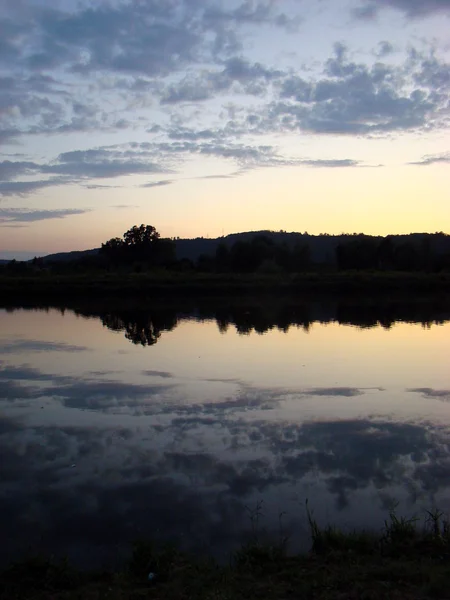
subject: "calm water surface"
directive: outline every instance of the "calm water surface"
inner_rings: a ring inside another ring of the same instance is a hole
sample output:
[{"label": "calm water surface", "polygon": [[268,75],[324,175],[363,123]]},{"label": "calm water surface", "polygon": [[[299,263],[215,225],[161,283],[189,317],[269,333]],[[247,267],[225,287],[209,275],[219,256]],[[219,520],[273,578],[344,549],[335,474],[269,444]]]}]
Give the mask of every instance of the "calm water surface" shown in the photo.
[{"label": "calm water surface", "polygon": [[140,537],[177,541],[182,547],[225,556],[242,541],[250,528],[249,514],[262,499],[263,508],[259,526],[270,534],[289,533],[293,549],[308,543],[304,503],[307,498],[318,520],[348,527],[380,527],[392,502],[399,502],[398,510],[406,515],[435,506],[450,511],[450,307],[446,313],[441,304],[413,307],[330,303],[326,304],[249,306],[178,310],[161,308],[78,310],[0,309],[0,529],[4,542],[0,549],[0,561],[37,548],[68,556],[80,564],[115,563],[125,556],[130,542]]}]

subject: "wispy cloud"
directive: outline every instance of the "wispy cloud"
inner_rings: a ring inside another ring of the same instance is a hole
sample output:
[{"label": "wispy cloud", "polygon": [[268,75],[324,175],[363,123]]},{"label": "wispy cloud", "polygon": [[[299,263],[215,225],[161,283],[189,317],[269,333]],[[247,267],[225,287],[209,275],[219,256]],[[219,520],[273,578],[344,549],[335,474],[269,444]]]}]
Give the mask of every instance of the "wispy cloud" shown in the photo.
[{"label": "wispy cloud", "polygon": [[438,389],[430,388],[424,387],[426,388],[418,388],[408,389],[409,392],[418,393],[427,398],[432,398],[445,401],[450,401],[450,390],[444,389]]},{"label": "wispy cloud", "polygon": [[53,219],[61,219],[76,215],[81,215],[91,211],[89,209],[66,209],[44,210],[35,210],[24,208],[18,208],[14,209],[10,208],[0,209],[0,226],[9,225],[12,223],[27,223]]},{"label": "wispy cloud", "polygon": [[1,346],[1,352],[7,354],[30,352],[62,352],[75,353],[89,351],[88,347],[69,344],[62,342],[47,341],[34,339],[5,339]]},{"label": "wispy cloud", "polygon": [[126,210],[132,208],[139,208],[139,205],[125,204],[122,204],[118,205],[113,205],[109,208],[113,208],[119,210]]},{"label": "wispy cloud", "polygon": [[434,155],[428,155],[424,156],[421,160],[415,162],[411,162],[408,164],[415,165],[428,166],[434,164],[450,164],[450,152]]},{"label": "wispy cloud", "polygon": [[41,172],[67,176],[85,178],[107,178],[135,174],[144,174],[156,172],[166,172],[167,169],[153,161],[146,153],[137,153],[132,151],[122,152],[115,147],[85,150],[77,150],[60,154],[56,162],[41,166]]},{"label": "wispy cloud", "polygon": [[160,187],[169,185],[173,183],[173,181],[171,180],[159,180],[161,181],[149,182],[141,185],[138,187],[147,188]]},{"label": "wispy cloud", "polygon": [[[25,196],[47,187],[79,184],[91,190],[112,188],[124,186],[97,184],[96,180],[117,178],[132,175],[141,175],[161,173],[173,174],[180,170],[184,161],[191,155],[203,156],[222,159],[237,166],[237,170],[229,174],[200,176],[200,178],[230,178],[239,176],[250,170],[258,168],[300,166],[323,168],[344,168],[362,166],[360,162],[351,158],[325,159],[297,158],[285,156],[275,146],[258,144],[245,144],[229,140],[225,135],[212,138],[201,132],[197,137],[192,130],[185,140],[183,130],[178,137],[172,133],[171,141],[133,143],[67,152],[44,164],[16,161],[0,161],[0,171],[4,171],[6,177],[12,177],[31,173],[35,176],[40,175],[44,178],[30,181],[0,181],[0,196]],[[136,187],[149,188],[168,186],[176,182],[172,179],[161,179],[144,183]]]},{"label": "wispy cloud", "polygon": [[52,178],[50,179],[45,179],[29,181],[8,181],[4,182],[0,181],[0,196],[25,196],[44,188],[63,185],[68,183],[67,180],[60,178]]},{"label": "wispy cloud", "polygon": [[310,159],[308,160],[303,160],[302,164],[309,166],[321,168],[336,168],[355,167],[360,165],[360,162],[355,160],[349,159],[318,159],[314,160]]},{"label": "wispy cloud", "polygon": [[117,189],[122,187],[123,186],[116,185],[112,185],[92,184],[86,184],[82,186],[86,188],[87,189],[93,190],[100,189]]}]

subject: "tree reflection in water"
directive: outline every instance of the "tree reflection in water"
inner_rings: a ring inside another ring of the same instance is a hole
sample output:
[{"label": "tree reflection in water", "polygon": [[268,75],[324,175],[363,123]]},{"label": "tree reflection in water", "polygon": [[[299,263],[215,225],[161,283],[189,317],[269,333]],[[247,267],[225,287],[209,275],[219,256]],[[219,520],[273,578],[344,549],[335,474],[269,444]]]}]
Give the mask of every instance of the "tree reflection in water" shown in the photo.
[{"label": "tree reflection in water", "polygon": [[[263,334],[275,328],[286,333],[293,327],[301,327],[307,332],[314,323],[336,323],[365,328],[382,327],[389,330],[396,322],[421,323],[424,328],[450,320],[450,308],[446,298],[435,298],[422,301],[398,300],[363,299],[327,297],[305,301],[282,300],[266,301],[249,300],[237,302],[232,299],[222,302],[211,300],[197,304],[189,303],[187,307],[183,301],[169,306],[158,304],[144,306],[137,304],[128,309],[115,308],[102,303],[97,309],[81,307],[72,307],[78,315],[99,318],[107,329],[119,332],[123,330],[126,338],[134,344],[144,346],[151,346],[157,343],[163,332],[171,331],[184,319],[215,320],[221,333],[226,333],[230,326],[234,326],[237,332],[242,335],[247,335],[253,332]],[[66,305],[59,310],[71,309],[70,305]]]}]

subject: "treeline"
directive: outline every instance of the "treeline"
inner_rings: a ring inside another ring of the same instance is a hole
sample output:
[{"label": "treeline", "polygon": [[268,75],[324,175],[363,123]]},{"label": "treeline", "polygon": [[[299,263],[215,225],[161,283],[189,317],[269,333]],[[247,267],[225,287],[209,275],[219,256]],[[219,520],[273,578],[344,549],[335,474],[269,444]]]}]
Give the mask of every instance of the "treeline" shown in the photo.
[{"label": "treeline", "polygon": [[339,270],[356,269],[414,271],[437,272],[450,269],[450,251],[438,252],[433,246],[433,237],[442,235],[436,234],[413,239],[399,242],[392,236],[381,238],[374,238],[360,237],[337,245],[336,250],[336,263]]},{"label": "treeline", "polygon": [[313,268],[309,247],[306,243],[297,242],[291,246],[284,242],[278,243],[269,237],[262,235],[257,235],[249,241],[239,240],[229,246],[223,242],[219,244],[213,256],[201,254],[196,264],[196,268],[201,271],[210,272],[227,273],[231,272],[244,273],[261,272],[266,273],[289,272],[301,272]]},{"label": "treeline", "polygon": [[[124,233],[122,238],[113,238],[103,243],[99,250],[81,253],[71,260],[53,261],[49,258],[36,258],[25,263],[13,261],[0,267],[0,271],[9,274],[21,274],[46,271],[63,274],[94,271],[143,272],[161,269],[179,272],[266,274],[301,273],[315,271],[346,271],[351,270],[396,271],[435,273],[450,272],[450,236],[442,233],[401,236],[373,237],[360,234],[336,236],[313,236],[272,232],[237,234],[216,240],[209,253],[202,253],[194,258],[180,257],[179,244],[190,240],[163,239],[153,226],[143,224],[133,227]],[[327,250],[318,255],[317,248],[321,245]]]},{"label": "treeline", "polygon": [[437,252],[432,245],[431,236],[423,237],[417,240],[398,241],[394,237],[378,238],[358,236],[337,244],[334,250],[334,256],[329,261],[319,262],[313,261],[308,243],[297,241],[290,245],[285,242],[276,242],[265,235],[259,235],[248,241],[238,241],[229,247],[223,242],[218,245],[214,256],[201,255],[197,263],[197,268],[202,271],[221,272],[240,272],[245,273],[258,272],[281,272],[296,273],[330,267],[340,270],[424,271],[433,272],[450,271],[450,252],[444,253]]}]

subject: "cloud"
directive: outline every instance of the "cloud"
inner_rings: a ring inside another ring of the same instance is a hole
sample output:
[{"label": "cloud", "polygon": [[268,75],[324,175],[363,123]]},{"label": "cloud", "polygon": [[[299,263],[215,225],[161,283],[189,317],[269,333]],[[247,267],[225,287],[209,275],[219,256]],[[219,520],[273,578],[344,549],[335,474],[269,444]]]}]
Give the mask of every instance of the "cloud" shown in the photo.
[{"label": "cloud", "polygon": [[305,395],[316,396],[332,396],[351,397],[363,395],[365,391],[358,388],[346,387],[330,387],[328,388],[315,388],[304,392]]},{"label": "cloud", "polygon": [[379,42],[378,46],[375,52],[375,56],[379,58],[383,58],[390,55],[394,53],[395,49],[391,42],[385,40],[380,42]]},{"label": "cloud", "polygon": [[165,395],[174,390],[176,384],[169,384],[145,385],[124,383],[114,380],[92,381],[87,380],[81,381],[73,381],[69,384],[54,386],[48,391],[54,397],[61,400],[65,407],[76,409],[86,409],[109,412],[121,408],[137,412],[145,411],[146,404],[151,401],[153,405],[153,410],[157,410],[158,400]]},{"label": "cloud", "polygon": [[[175,173],[174,166],[183,162],[188,155],[198,155],[214,157],[232,161],[239,167],[238,171],[225,177],[237,176],[251,169],[267,167],[288,166],[345,167],[358,166],[359,162],[351,159],[332,159],[320,160],[291,158],[281,155],[275,147],[269,145],[236,143],[220,138],[220,133],[215,138],[211,132],[176,129],[170,131],[172,141],[162,142],[147,142],[108,146],[62,153],[55,159],[43,164],[23,161],[3,161],[0,166],[8,178],[18,177],[25,174],[44,175],[50,178],[27,181],[5,181],[0,183],[0,195],[8,196],[29,194],[45,187],[78,184],[86,185],[92,189],[105,187],[100,184],[83,182],[93,180],[119,177],[136,174]],[[149,188],[170,185],[174,181],[165,179],[141,184],[140,187]]]},{"label": "cloud", "polygon": [[156,163],[151,161],[146,153],[139,153],[128,150],[121,151],[118,147],[105,147],[87,150],[77,150],[63,153],[59,155],[56,162],[41,166],[41,172],[67,176],[85,178],[105,178],[136,174],[144,174],[158,172],[164,172],[168,170]]},{"label": "cloud", "polygon": [[203,142],[199,141],[179,140],[181,141],[163,142],[153,145],[147,144],[142,144],[141,147],[149,148],[154,147],[154,151],[166,156],[168,161],[170,156],[178,155],[180,158],[186,155],[195,154],[231,160],[241,167],[241,171],[246,170],[263,167],[282,166],[292,166],[300,162],[295,159],[286,158],[280,155],[275,147],[268,145],[235,143],[227,141],[222,141]]},{"label": "cloud", "polygon": [[21,133],[18,129],[12,128],[8,129],[1,127],[1,120],[0,123],[0,146],[6,144],[17,143],[17,140]]},{"label": "cloud", "polygon": [[[2,138],[17,137],[26,132],[36,132],[52,128],[55,123],[59,123],[64,119],[66,111],[66,103],[70,103],[70,99],[58,86],[57,82],[51,76],[27,73],[26,70],[19,73],[15,72],[14,68],[10,68],[11,75],[0,76],[0,128],[3,132]],[[9,67],[18,66],[13,64]]]},{"label": "cloud", "polygon": [[416,56],[414,60],[408,59],[402,68],[378,62],[368,65],[349,60],[347,47],[336,43],[333,56],[324,63],[322,74],[316,78],[307,80],[297,75],[287,76],[281,83],[278,95],[259,115],[258,131],[296,130],[322,134],[359,135],[384,134],[397,131],[422,130],[442,126],[446,123],[448,116],[447,98],[450,87],[450,78],[445,77],[449,67],[434,56],[432,76],[427,66],[427,59],[423,56]]},{"label": "cloud", "polygon": [[450,63],[440,59],[436,54],[433,48],[427,52],[411,48],[408,54],[407,66],[411,71],[413,82],[418,86],[431,90],[438,100],[445,99],[450,91]]},{"label": "cloud", "polygon": [[[176,385],[172,383],[158,384],[138,384],[126,383],[112,379],[104,379],[99,382],[98,377],[81,379],[74,377],[48,373],[27,365],[19,366],[4,365],[0,364],[0,398],[13,402],[18,400],[35,399],[47,397],[51,397],[59,401],[68,408],[75,409],[86,409],[106,412],[127,411],[133,414],[144,413],[147,407],[150,412],[158,412],[163,398],[168,402],[171,393],[175,390]],[[63,351],[73,352],[80,351],[65,347]],[[41,349],[46,350],[45,343]],[[151,407],[147,406],[151,399]]]},{"label": "cloud", "polygon": [[[87,180],[114,178],[124,176],[136,174],[164,173],[173,172],[168,166],[163,165],[160,161],[173,162],[173,156],[170,160],[157,146],[131,144],[125,144],[121,146],[108,146],[83,150],[78,150],[62,153],[54,160],[40,164],[32,162],[18,161],[6,161],[0,162],[0,173],[4,173],[4,181],[0,181],[0,196],[24,196],[46,187],[65,185],[82,184]],[[29,181],[17,181],[7,180],[30,174],[36,175],[44,175],[48,178]],[[91,190],[98,188],[100,184],[90,183]]]},{"label": "cloud", "polygon": [[[35,51],[25,59],[31,68],[43,70],[66,63],[74,72],[87,73],[92,71],[107,70],[142,73],[149,75],[155,75],[169,72],[192,59],[202,42],[200,32],[191,27],[188,3],[159,3],[151,1],[140,4],[135,4],[131,10],[126,4],[117,6],[105,4],[68,13],[56,9],[44,11],[38,14],[33,34],[42,41],[36,45]],[[186,27],[181,26],[186,18]]]},{"label": "cloud", "polygon": [[[0,162],[0,196],[23,196],[53,186],[78,184],[93,189],[100,189],[99,179],[178,172],[188,155],[208,156],[233,162],[239,169],[233,174],[219,177],[238,176],[251,169],[277,166],[301,166],[341,168],[362,166],[357,159],[343,157],[323,159],[289,157],[279,148],[258,142],[260,135],[309,134],[367,136],[436,129],[448,124],[449,65],[435,54],[411,51],[404,64],[387,62],[394,49],[390,40],[381,41],[371,56],[372,64],[354,60],[344,44],[336,43],[334,53],[321,65],[317,63],[314,70],[292,65],[275,55],[272,64],[266,64],[250,49],[249,36],[258,30],[269,39],[274,27],[293,31],[299,24],[293,5],[283,14],[281,4],[270,0],[237,0],[232,3],[190,0],[163,3],[152,0],[136,3],[106,2],[56,6],[38,3],[11,12],[1,11],[3,63],[0,78],[0,140],[7,142],[45,134],[66,135],[76,132],[127,131],[141,143],[76,149],[37,161],[19,159]],[[368,11],[395,5],[412,14],[441,10],[449,4],[441,0],[425,3],[387,0],[381,3],[359,2]],[[161,179],[141,187],[169,185],[173,180]],[[142,141],[141,132],[153,133],[147,146]],[[231,109],[232,97],[241,97],[236,109]]]},{"label": "cloud", "polygon": [[200,102],[211,98],[218,94],[225,94],[230,92],[261,96],[267,95],[267,84],[282,77],[283,71],[266,67],[258,62],[251,63],[242,57],[236,56],[224,61],[224,68],[220,71],[205,71],[195,75],[188,75],[177,83],[171,84],[162,92],[161,104],[173,104],[185,102]]},{"label": "cloud", "polygon": [[[141,384],[133,384],[111,379],[98,380],[87,377],[81,380],[70,376],[53,375],[26,365],[16,367],[7,365],[0,366],[0,382],[4,382],[6,387],[5,396],[11,401],[29,398],[36,398],[50,396],[60,401],[66,407],[76,409],[87,409],[105,412],[127,411],[131,414],[152,414],[184,416],[205,418],[211,416],[228,418],[244,412],[273,410],[289,399],[301,400],[317,396],[324,397],[356,397],[366,393],[365,389],[345,387],[314,388],[310,389],[254,386],[239,380],[209,380],[210,383],[226,383],[232,385],[232,391],[227,397],[215,400],[195,403],[177,402],[177,392],[178,386],[176,382]],[[164,371],[146,370],[141,373],[147,377],[168,380],[174,379],[174,374]],[[42,346],[29,342],[30,350],[41,351],[47,350],[45,342]],[[22,348],[19,343],[18,347],[8,351],[27,350],[26,343]],[[57,347],[50,343],[48,349],[57,351]],[[63,348],[63,351],[75,352],[80,350]],[[45,388],[41,382],[52,384]]]},{"label": "cloud", "polygon": [[205,10],[204,15],[204,19],[207,23],[228,22],[235,24],[251,24],[260,25],[269,23],[284,27],[289,27],[294,26],[297,20],[288,17],[283,13],[276,13],[275,8],[276,4],[270,0],[261,0],[257,1],[251,0],[242,0],[244,1],[235,8],[230,10],[225,10],[221,7],[212,5]]},{"label": "cloud", "polygon": [[311,160],[302,160],[301,163],[305,165],[322,168],[332,168],[353,167],[360,166],[360,162],[355,160],[349,159],[318,159],[314,160],[310,159]]},{"label": "cloud", "polygon": [[33,162],[29,161],[14,161],[6,160],[1,162],[0,163],[0,180],[2,183],[16,178],[21,175],[26,175],[35,171],[39,169],[39,165]]},{"label": "cloud", "polygon": [[0,401],[5,401],[16,402],[22,400],[29,400],[34,399],[40,396],[40,389],[36,386],[32,386],[24,385],[13,380],[8,380],[6,381],[2,380],[0,375]]},{"label": "cloud", "polygon": [[241,171],[237,171],[237,172],[229,174],[228,174],[206,175],[197,177],[196,179],[230,179],[234,178],[243,174],[243,172]]},{"label": "cloud", "polygon": [[150,370],[145,370],[141,372],[147,376],[152,377],[156,377],[168,379],[175,377],[172,373],[164,371]]},{"label": "cloud", "polygon": [[425,388],[415,388],[413,389],[409,389],[406,391],[422,394],[424,397],[437,399],[445,401],[450,401],[450,390],[441,389]]},{"label": "cloud", "polygon": [[0,558],[6,561],[15,559],[25,549],[39,544],[45,554],[68,556],[74,563],[94,568],[117,561],[117,553],[129,552],[129,544],[136,536],[156,541],[176,540],[184,551],[207,548],[225,558],[241,544],[249,528],[246,506],[253,506],[256,499],[265,498],[264,517],[261,528],[278,537],[280,505],[294,520],[287,524],[292,543],[304,538],[304,520],[295,521],[300,499],[308,497],[317,517],[339,524],[354,525],[359,513],[368,527],[381,527],[386,516],[385,497],[391,493],[408,502],[408,510],[417,512],[423,499],[428,505],[431,491],[448,493],[450,459],[446,432],[430,426],[363,419],[299,423],[279,421],[176,417],[160,426],[148,421],[141,421],[141,425],[105,422],[76,426],[44,423],[38,427],[2,413],[0,417],[0,475],[3,493],[0,497],[0,529],[12,543],[0,548]]},{"label": "cloud", "polygon": [[[344,45],[338,44],[332,57],[305,77],[303,67],[279,67],[278,56],[270,66],[257,59],[253,52],[247,56],[249,34],[259,31],[270,40],[272,29],[295,30],[298,26],[294,3],[283,12],[280,3],[273,0],[238,0],[228,3],[211,0],[180,0],[169,2],[146,1],[130,3],[112,2],[70,4],[70,11],[64,4],[21,3],[21,10],[0,11],[2,73],[0,77],[0,142],[7,143],[31,135],[65,135],[76,132],[103,132],[145,129],[172,141],[249,143],[247,136],[295,132],[348,135],[370,135],[442,127],[448,120],[448,65],[435,57],[423,58],[422,63],[388,64],[381,62],[393,52],[392,43],[386,40],[380,42],[374,54],[380,61],[371,65],[351,61]],[[3,195],[27,194],[54,183],[14,181],[19,177],[38,172],[63,176],[77,183],[76,178],[101,178],[161,171],[160,155],[143,161],[113,157],[110,149],[108,157],[63,154],[51,164],[38,165],[25,161],[2,166],[7,179],[1,177]],[[360,13],[370,17],[386,6],[397,7],[412,16],[448,10],[448,1],[366,0],[359,3]],[[240,104],[240,118],[221,126],[224,100],[236,95],[247,96]],[[200,115],[197,105],[208,101],[208,109]],[[192,105],[192,115],[186,115],[186,102]],[[158,131],[148,126],[158,121]],[[149,116],[148,109],[160,114]],[[250,101],[260,103],[250,107]]]},{"label": "cloud", "polygon": [[407,164],[415,165],[428,166],[434,164],[446,164],[450,163],[450,152],[446,152],[448,153],[444,153],[436,155],[427,155],[423,157],[420,161],[411,162]]},{"label": "cloud", "polygon": [[60,219],[75,215],[80,215],[91,211],[88,209],[66,209],[44,210],[35,210],[23,208],[11,209],[13,208],[6,208],[4,209],[0,209],[0,226],[6,224],[6,225],[17,222],[34,222],[52,219]]},{"label": "cloud", "polygon": [[[246,523],[244,506],[230,499],[228,489],[224,488],[227,497],[218,498],[217,490],[227,479],[236,489],[247,481],[248,492],[254,487],[261,489],[271,480],[263,471],[265,465],[252,462],[247,466],[253,467],[253,478],[248,477],[240,468],[207,454],[193,453],[189,457],[180,452],[163,452],[139,434],[123,427],[116,430],[97,427],[57,427],[27,428],[24,432],[23,425],[3,418],[0,422],[0,445],[3,459],[0,469],[2,480],[8,492],[0,498],[0,524],[5,534],[16,542],[8,547],[8,557],[1,553],[1,559],[12,560],[27,545],[39,541],[39,534],[45,529],[43,551],[70,556],[74,564],[99,567],[112,560],[111,543],[115,553],[129,552],[129,541],[137,535],[155,540],[180,539],[181,547],[192,551],[214,541],[215,549],[230,552],[236,547]],[[26,502],[23,479],[35,482]],[[33,522],[34,526],[26,539],[22,518]],[[96,548],[94,563],[85,559],[92,547]],[[202,486],[191,485],[202,469]],[[115,503],[109,502],[114,491]],[[160,443],[160,437],[155,430],[155,437]]]},{"label": "cloud", "polygon": [[[212,27],[202,20],[203,6],[187,1],[161,3],[150,1],[143,3],[124,4],[104,3],[94,6],[72,6],[69,12],[52,7],[30,6],[14,14],[14,21],[0,13],[0,27],[3,34],[0,60],[4,61],[5,75],[0,78],[0,140],[7,142],[26,134],[53,133],[67,133],[81,131],[128,129],[131,124],[121,110],[131,99],[149,90],[140,89],[138,83],[146,78],[150,86],[154,84],[149,78],[164,77],[200,60],[206,55],[208,60],[212,59],[211,50],[205,40],[205,33],[209,30],[209,37],[216,35]],[[116,93],[120,91],[119,78],[117,83],[114,107],[105,105],[95,92],[99,85],[94,78],[99,72],[103,77],[121,75],[122,87],[127,85],[130,97],[124,100]],[[43,74],[44,70],[52,75]]]},{"label": "cloud", "polygon": [[[88,184],[83,186],[87,189],[93,190],[100,189],[118,189],[124,186],[114,185],[110,185],[92,184]],[[120,205],[121,208],[125,205]]]},{"label": "cloud", "polygon": [[0,181],[0,196],[25,196],[44,188],[64,185],[68,183],[73,183],[61,178],[53,178],[49,179],[28,181],[5,181],[7,182]]},{"label": "cloud", "polygon": [[90,349],[86,347],[59,342],[48,341],[33,339],[15,339],[11,340],[5,339],[0,347],[3,354],[30,352],[67,352],[71,353],[84,352]]},{"label": "cloud", "polygon": [[[251,135],[271,134],[281,132],[292,133],[299,130],[308,133],[370,136],[411,130],[422,131],[443,127],[450,121],[447,100],[450,89],[450,66],[433,51],[422,52],[412,49],[403,64],[392,64],[379,60],[371,64],[350,60],[348,47],[336,42],[333,55],[323,63],[322,70],[307,78],[292,71],[277,70],[236,57],[229,59],[222,71],[191,73],[179,82],[170,84],[162,93],[162,101],[175,105],[181,102],[201,102],[220,95],[243,93],[264,97],[269,94],[269,102],[252,107],[242,103],[229,110],[231,119],[219,128],[212,127],[195,129],[191,127],[170,128],[167,132],[169,139],[201,142],[207,139],[225,141]],[[378,58],[385,58],[394,51],[392,45],[384,40],[375,52]]]},{"label": "cloud", "polygon": [[211,86],[209,86],[207,81],[203,78],[188,76],[185,77],[179,82],[175,84],[171,84],[163,91],[161,99],[161,104],[175,104],[187,102],[195,103],[207,100],[213,96],[216,90]]},{"label": "cloud", "polygon": [[208,139],[213,139],[217,138],[222,137],[222,133],[220,130],[204,129],[196,131],[196,130],[184,127],[176,127],[178,128],[170,129],[167,133],[167,138],[175,140],[181,140],[196,141]]},{"label": "cloud", "polygon": [[160,180],[162,181],[150,182],[140,185],[139,187],[145,188],[149,188],[165,186],[172,184],[174,182],[171,180]]},{"label": "cloud", "polygon": [[140,208],[140,206],[138,205],[126,204],[122,204],[124,205],[112,205],[109,207],[114,209],[121,210],[127,210],[131,208]]},{"label": "cloud", "polygon": [[[258,26],[266,24],[287,29],[295,28],[297,20],[277,11],[273,0],[244,0],[233,8],[225,10],[216,2],[199,2],[188,0],[162,3],[152,0],[131,5],[111,2],[77,7],[69,12],[56,8],[28,7],[24,14],[16,13],[14,25],[8,18],[4,20],[2,30],[10,32],[2,41],[4,60],[13,61],[37,73],[64,66],[69,72],[85,74],[101,71],[108,71],[151,76],[162,76],[178,71],[184,66],[240,48],[236,26]],[[28,40],[25,48],[21,42],[23,38]]]},{"label": "cloud", "polygon": [[321,397],[339,397],[350,398],[364,395],[369,390],[381,390],[381,388],[364,388],[342,387],[316,388],[307,389],[297,388],[269,387],[258,387],[236,379],[211,379],[204,379],[211,383],[220,383],[229,384],[235,390],[225,398],[209,402],[187,404],[169,404],[157,409],[164,414],[174,414],[183,419],[209,419],[213,417],[219,419],[234,418],[244,412],[248,414],[252,412],[269,411],[279,408],[284,402],[294,400],[300,402],[308,398]]},{"label": "cloud", "polygon": [[9,365],[0,360],[0,398],[11,401],[22,399],[26,399],[39,398],[46,395],[48,391],[42,384],[42,382],[64,384],[71,384],[72,378],[68,376],[48,373],[27,365]]},{"label": "cloud", "polygon": [[118,111],[105,111],[97,96],[89,91],[85,82],[79,81],[75,88],[66,77],[58,75],[59,79],[48,75],[34,73],[20,63],[7,65],[6,70],[12,75],[0,76],[0,143],[15,142],[25,135],[54,134],[69,133],[83,131],[113,131],[128,127],[132,124],[118,115]]},{"label": "cloud", "polygon": [[409,17],[413,18],[442,13],[450,13],[450,0],[366,0],[354,10],[354,14],[359,18],[368,19],[372,19],[377,16],[380,11],[384,8],[390,8],[399,10],[403,12]]}]

